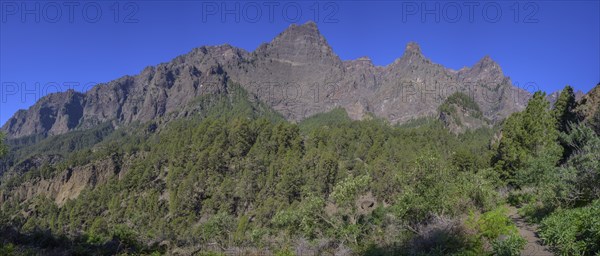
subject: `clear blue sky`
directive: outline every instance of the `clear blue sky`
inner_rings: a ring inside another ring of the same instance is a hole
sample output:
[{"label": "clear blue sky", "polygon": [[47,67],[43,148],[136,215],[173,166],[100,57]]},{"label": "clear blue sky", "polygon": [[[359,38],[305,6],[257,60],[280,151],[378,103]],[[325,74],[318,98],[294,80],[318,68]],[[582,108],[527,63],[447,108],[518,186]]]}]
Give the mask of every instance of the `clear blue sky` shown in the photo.
[{"label": "clear blue sky", "polygon": [[74,89],[85,90],[90,84],[110,81],[124,75],[135,75],[147,66],[165,62],[198,46],[228,43],[252,51],[263,42],[267,42],[291,24],[314,20],[336,53],[345,61],[367,55],[378,65],[387,65],[403,54],[406,42],[415,41],[419,43],[424,54],[434,62],[456,69],[472,65],[485,55],[489,55],[500,64],[505,74],[519,87],[534,82],[539,89],[550,92],[560,89],[567,84],[586,92],[600,81],[600,0],[589,1],[495,2],[476,2],[475,6],[464,2],[361,1],[331,2],[304,1],[300,2],[184,1],[117,2],[113,1],[83,2],[73,5],[63,2],[0,2],[0,80],[2,87],[0,98],[0,123],[4,123],[18,109],[27,108],[46,93],[66,89],[73,83],[80,84]]}]

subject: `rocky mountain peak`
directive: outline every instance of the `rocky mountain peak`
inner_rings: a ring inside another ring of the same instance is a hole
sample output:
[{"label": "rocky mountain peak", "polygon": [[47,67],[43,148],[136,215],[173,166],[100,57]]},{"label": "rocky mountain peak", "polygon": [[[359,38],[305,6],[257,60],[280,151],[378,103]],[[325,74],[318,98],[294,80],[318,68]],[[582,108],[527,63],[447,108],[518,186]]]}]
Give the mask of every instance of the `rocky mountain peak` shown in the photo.
[{"label": "rocky mountain peak", "polygon": [[307,44],[312,45],[325,46],[329,47],[324,37],[323,37],[315,23],[311,21],[301,25],[292,24],[284,31],[272,40],[270,44],[274,46],[278,45],[287,44]]},{"label": "rocky mountain peak", "polygon": [[84,94],[75,91],[71,89],[61,93],[53,93],[43,97],[26,111],[19,111],[3,126],[3,130],[8,133],[9,137],[20,137],[35,134],[51,135],[60,134],[73,129],[78,125],[83,114]]},{"label": "rocky mountain peak", "polygon": [[464,68],[459,71],[459,76],[469,81],[486,80],[491,81],[501,82],[504,78],[503,72],[498,63],[495,62],[490,56],[486,55],[470,68],[464,69]]},{"label": "rocky mountain peak", "polygon": [[437,69],[442,66],[432,63],[428,58],[423,55],[421,51],[421,47],[415,42],[409,42],[406,46],[403,55],[399,58],[398,58],[391,64],[385,67],[389,72],[396,73],[404,73],[409,72],[415,76],[424,75],[420,72],[414,73],[416,69],[417,70],[428,70]]},{"label": "rocky mountain peak", "polygon": [[419,45],[415,42],[409,42],[406,46],[404,55],[409,54],[417,54],[421,55],[421,49]]},{"label": "rocky mountain peak", "polygon": [[495,66],[499,65],[488,55],[485,55],[482,59],[478,61],[477,65],[491,66]]},{"label": "rocky mountain peak", "polygon": [[483,71],[496,72],[502,74],[502,71],[499,65],[488,55],[486,55],[474,65],[473,69],[478,69]]},{"label": "rocky mountain peak", "polygon": [[332,49],[326,40],[322,35],[314,22],[310,21],[302,25],[291,24],[286,30],[281,33],[270,42],[259,47],[255,53],[258,57],[265,57],[282,63],[286,63],[293,66],[300,66],[310,64],[333,64],[337,66],[341,66],[341,61],[338,56],[334,53]]}]

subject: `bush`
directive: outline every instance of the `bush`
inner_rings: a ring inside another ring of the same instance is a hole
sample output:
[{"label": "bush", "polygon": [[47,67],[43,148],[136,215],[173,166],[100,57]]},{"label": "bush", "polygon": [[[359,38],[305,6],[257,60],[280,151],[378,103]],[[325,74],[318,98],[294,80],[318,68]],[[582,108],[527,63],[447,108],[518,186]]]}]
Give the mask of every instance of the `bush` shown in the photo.
[{"label": "bush", "polygon": [[517,207],[521,207],[522,205],[530,203],[534,201],[535,197],[531,192],[529,192],[522,190],[514,190],[516,191],[511,191],[508,196],[507,200],[510,205]]},{"label": "bush", "polygon": [[521,251],[524,247],[527,242],[525,239],[518,235],[513,234],[508,236],[497,239],[492,243],[493,249],[494,254],[498,256],[516,256],[520,255]]},{"label": "bush", "polygon": [[560,254],[567,255],[593,255],[600,252],[600,200],[596,200],[589,206],[579,208],[564,210],[558,210],[542,221],[541,226],[540,236],[546,244],[553,246]]},{"label": "bush", "polygon": [[483,214],[476,220],[476,224],[481,234],[486,238],[490,240],[494,240],[498,238],[503,235],[510,235],[517,234],[517,228],[509,218],[508,215],[508,209],[505,207],[500,207],[496,209]]},{"label": "bush", "polygon": [[14,244],[10,243],[5,243],[7,244],[1,243],[0,244],[0,255],[5,255],[9,256],[11,255],[15,255],[15,248]]},{"label": "bush", "polygon": [[275,253],[275,256],[293,256],[296,254],[293,251],[288,248],[283,248],[285,249],[280,250]]},{"label": "bush", "polygon": [[497,255],[518,255],[526,243],[525,239],[520,236],[516,226],[508,216],[508,209],[503,206],[482,214],[480,217],[472,214],[467,222],[467,225],[476,230],[475,240],[478,240],[479,245],[485,244],[486,241],[492,244],[493,248],[493,252]]}]

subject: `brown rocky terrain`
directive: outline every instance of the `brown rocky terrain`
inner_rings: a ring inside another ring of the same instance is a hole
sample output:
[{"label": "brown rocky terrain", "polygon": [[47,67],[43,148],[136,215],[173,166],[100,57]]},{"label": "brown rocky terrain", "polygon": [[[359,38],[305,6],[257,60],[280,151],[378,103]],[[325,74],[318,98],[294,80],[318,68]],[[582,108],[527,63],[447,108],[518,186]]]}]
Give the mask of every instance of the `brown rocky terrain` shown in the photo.
[{"label": "brown rocky terrain", "polygon": [[580,99],[578,106],[576,110],[582,118],[589,121],[599,114],[600,108],[600,83],[599,83]]},{"label": "brown rocky terrain", "polygon": [[106,183],[112,178],[120,179],[124,176],[129,168],[129,162],[126,158],[123,162],[112,158],[106,158],[85,165],[70,167],[48,178],[38,177],[24,182],[9,190],[0,190],[0,205],[8,200],[13,199],[20,201],[34,198],[37,196],[43,196],[51,199],[55,201],[58,206],[63,205],[67,200],[77,198],[82,191],[87,188],[92,188]]}]

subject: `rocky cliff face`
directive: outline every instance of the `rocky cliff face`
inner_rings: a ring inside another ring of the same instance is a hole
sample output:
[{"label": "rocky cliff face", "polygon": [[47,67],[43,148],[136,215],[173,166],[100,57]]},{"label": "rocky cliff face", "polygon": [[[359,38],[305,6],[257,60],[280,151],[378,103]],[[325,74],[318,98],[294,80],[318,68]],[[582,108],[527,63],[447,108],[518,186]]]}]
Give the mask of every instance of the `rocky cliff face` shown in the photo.
[{"label": "rocky cliff face", "polygon": [[[40,177],[26,181],[9,190],[0,190],[0,204],[13,199],[18,201],[22,201],[33,198],[37,196],[42,196],[50,198],[56,202],[59,206],[64,204],[67,200],[77,198],[82,191],[87,188],[92,188],[106,183],[112,178],[121,179],[127,172],[130,168],[130,161],[135,157],[131,156],[123,160],[118,160],[114,158],[108,158],[96,161],[85,165],[70,167],[50,178],[42,178]],[[137,157],[144,157],[142,156],[134,156]]]},{"label": "rocky cliff face", "polygon": [[137,76],[126,76],[105,84],[100,84],[85,93],[71,91],[47,95],[27,110],[18,111],[2,128],[11,139],[32,135],[57,135],[76,129],[86,129],[105,122],[112,122],[114,126],[125,125],[135,121],[148,121],[181,109],[199,96],[227,91],[228,82],[237,83],[279,112],[288,119],[297,121],[312,115],[339,107],[346,109],[352,119],[361,119],[367,112],[388,119],[393,123],[404,122],[414,118],[436,115],[436,108],[451,94],[458,91],[468,94],[479,104],[486,118],[497,121],[524,107],[529,95],[526,91],[514,87],[497,64],[487,56],[470,68],[455,71],[433,63],[423,55],[419,46],[415,43],[408,44],[403,55],[387,67],[375,66],[367,57],[343,62],[334,52],[313,22],[302,25],[292,25],[270,42],[262,45],[252,53],[227,45],[198,48],[169,62],[145,69]]},{"label": "rocky cliff face", "polygon": [[76,128],[83,114],[83,102],[86,95],[70,90],[64,93],[59,93],[48,95],[38,102],[28,110],[20,110],[4,125],[3,129],[8,133],[9,137],[19,137],[37,134],[46,134],[50,135],[63,133]]},{"label": "rocky cliff face", "polygon": [[[546,98],[550,103],[551,106],[555,106],[554,105],[558,99],[562,90],[558,90],[560,91],[556,91],[547,95]],[[581,100],[586,94],[583,92],[579,90],[578,90],[574,92],[576,101],[581,101]]]},{"label": "rocky cliff face", "polygon": [[[583,119],[588,122],[598,123],[600,125],[600,83],[599,83],[593,88],[579,100],[576,110],[579,116]],[[600,130],[596,131],[600,133]],[[595,128],[600,129],[600,127]]]}]

